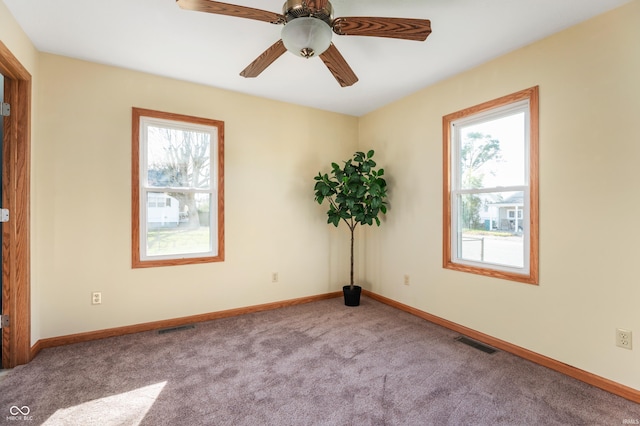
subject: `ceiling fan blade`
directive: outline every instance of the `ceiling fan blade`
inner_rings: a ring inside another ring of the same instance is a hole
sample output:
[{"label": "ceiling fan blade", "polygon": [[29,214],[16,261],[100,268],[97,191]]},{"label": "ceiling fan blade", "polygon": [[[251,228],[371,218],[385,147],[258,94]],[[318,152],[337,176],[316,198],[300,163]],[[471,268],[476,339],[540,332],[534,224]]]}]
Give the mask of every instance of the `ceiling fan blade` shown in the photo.
[{"label": "ceiling fan blade", "polygon": [[281,24],[286,21],[283,15],[276,13],[258,9],[242,6],[224,3],[210,0],[176,0],[177,4],[183,9],[210,13],[238,17],[263,21],[275,24]]},{"label": "ceiling fan blade", "polygon": [[246,78],[256,77],[284,53],[286,52],[283,41],[279,40],[267,49],[242,71],[240,75]]},{"label": "ceiling fan blade", "polygon": [[431,32],[431,25],[429,20],[410,18],[359,17],[344,17],[342,18],[336,18],[333,23],[333,30],[336,34],[341,35],[369,36],[394,38],[420,41],[424,41]]},{"label": "ceiling fan blade", "polygon": [[320,55],[320,57],[334,77],[343,88],[355,84],[358,80],[358,78],[333,43],[330,46],[325,52]]}]

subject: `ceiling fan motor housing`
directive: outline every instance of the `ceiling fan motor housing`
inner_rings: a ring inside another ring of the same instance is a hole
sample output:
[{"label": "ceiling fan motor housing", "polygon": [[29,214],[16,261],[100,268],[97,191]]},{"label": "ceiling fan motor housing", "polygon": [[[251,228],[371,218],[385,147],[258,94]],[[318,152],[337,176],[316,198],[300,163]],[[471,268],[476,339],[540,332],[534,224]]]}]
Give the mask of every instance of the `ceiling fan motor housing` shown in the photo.
[{"label": "ceiling fan motor housing", "polygon": [[324,6],[321,8],[312,7],[315,5],[315,1],[311,0],[287,0],[283,6],[283,14],[288,22],[294,19],[302,17],[311,17],[319,19],[325,22],[329,25],[331,25],[333,18],[333,11],[331,3],[327,1]]},{"label": "ceiling fan motor housing", "polygon": [[327,23],[313,17],[300,17],[291,21],[284,26],[281,32],[281,37],[286,49],[297,56],[308,58],[320,55],[328,49],[331,43],[332,31]]},{"label": "ceiling fan motor housing", "polygon": [[332,37],[331,24],[333,19],[332,14],[332,6],[327,0],[322,7],[318,8],[315,0],[287,0],[283,7],[283,14],[286,21],[281,33],[282,40],[287,50],[298,56],[305,58],[321,55],[330,46]]}]

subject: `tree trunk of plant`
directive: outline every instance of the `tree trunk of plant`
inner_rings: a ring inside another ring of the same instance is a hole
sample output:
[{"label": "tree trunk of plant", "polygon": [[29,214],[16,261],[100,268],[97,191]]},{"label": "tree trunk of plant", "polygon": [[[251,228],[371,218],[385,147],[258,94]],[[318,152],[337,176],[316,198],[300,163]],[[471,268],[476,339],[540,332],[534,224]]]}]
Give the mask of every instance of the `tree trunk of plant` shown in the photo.
[{"label": "tree trunk of plant", "polygon": [[351,258],[350,265],[350,288],[353,289],[354,285],[354,234],[355,226],[351,227],[350,226],[351,234],[351,240],[350,255],[351,253],[350,260]]}]

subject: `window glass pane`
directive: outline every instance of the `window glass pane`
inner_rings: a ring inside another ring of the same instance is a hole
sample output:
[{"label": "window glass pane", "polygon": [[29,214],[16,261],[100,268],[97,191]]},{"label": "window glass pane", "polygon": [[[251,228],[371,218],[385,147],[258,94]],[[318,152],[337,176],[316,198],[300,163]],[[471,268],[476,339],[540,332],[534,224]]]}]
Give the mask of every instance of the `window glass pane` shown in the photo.
[{"label": "window glass pane", "polygon": [[160,127],[150,125],[147,129],[147,179],[149,187],[165,187],[205,189],[211,187],[211,133]]},{"label": "window glass pane", "polygon": [[462,189],[490,188],[522,185],[526,184],[525,167],[525,116],[524,111],[514,114],[478,123],[460,126],[460,166],[459,173],[460,185]]},{"label": "window glass pane", "polygon": [[457,257],[462,260],[482,262],[511,267],[524,267],[524,233],[526,224],[523,220],[524,200],[524,194],[521,190],[517,192],[492,192],[476,194],[464,194],[458,195],[457,242]]},{"label": "window glass pane", "polygon": [[[151,192],[147,194],[149,202],[147,208],[147,256],[159,256],[204,253],[217,250],[211,238],[211,222],[210,218],[211,206],[211,194],[200,194],[175,192],[167,193],[155,193]],[[170,205],[166,204],[162,207],[152,207],[152,200],[160,198],[171,200]]]}]

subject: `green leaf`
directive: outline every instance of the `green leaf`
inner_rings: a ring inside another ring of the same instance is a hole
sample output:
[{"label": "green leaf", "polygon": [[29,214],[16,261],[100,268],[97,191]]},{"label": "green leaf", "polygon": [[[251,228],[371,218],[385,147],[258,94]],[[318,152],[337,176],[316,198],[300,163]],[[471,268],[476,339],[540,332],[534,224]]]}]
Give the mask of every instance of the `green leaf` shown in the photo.
[{"label": "green leaf", "polygon": [[369,158],[373,157],[374,153],[374,150],[372,149],[370,150],[369,150],[367,154],[367,158]]},{"label": "green leaf", "polygon": [[353,210],[354,206],[354,200],[352,199],[347,199],[346,202],[346,204],[348,208]]}]

